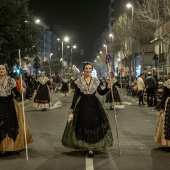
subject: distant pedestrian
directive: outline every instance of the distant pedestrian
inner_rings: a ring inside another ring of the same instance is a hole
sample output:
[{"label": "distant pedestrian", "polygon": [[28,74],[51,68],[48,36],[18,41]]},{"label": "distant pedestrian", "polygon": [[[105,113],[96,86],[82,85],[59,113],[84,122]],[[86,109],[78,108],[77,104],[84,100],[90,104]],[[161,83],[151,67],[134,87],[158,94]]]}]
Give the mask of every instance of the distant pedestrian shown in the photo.
[{"label": "distant pedestrian", "polygon": [[51,83],[48,77],[47,78],[44,71],[42,71],[40,76],[37,81],[38,81],[37,84],[38,82],[38,87],[33,97],[33,107],[39,108],[43,110],[41,111],[45,111],[48,108],[50,108],[52,104],[51,97],[50,89],[51,87]]},{"label": "distant pedestrian", "polygon": [[112,80],[112,86],[113,98],[112,100],[112,95],[111,90],[107,93],[106,98],[105,104],[106,103],[108,103],[110,106],[110,110],[113,110],[114,109],[114,105],[112,104],[118,105],[122,105],[122,103],[119,92],[118,87],[118,82],[116,77],[115,77],[113,72],[110,72],[111,82]]},{"label": "distant pedestrian", "polygon": [[153,77],[151,72],[148,72],[147,74],[147,78],[145,80],[145,84],[147,96],[147,103],[149,107],[152,107],[153,105],[153,101],[154,93],[156,86],[156,81],[154,77]]},{"label": "distant pedestrian", "polygon": [[154,93],[153,100],[154,98],[153,102],[153,106],[156,106],[157,108],[157,94],[159,83],[158,85],[158,80],[157,75],[152,76],[155,78],[156,82],[156,87],[154,89]]},{"label": "distant pedestrian", "polygon": [[145,86],[143,78],[144,80],[144,75],[145,74],[141,73],[137,80],[138,92],[139,101],[138,105],[145,105],[144,100],[144,96],[143,93],[144,95]]},{"label": "distant pedestrian", "polygon": [[69,79],[65,76],[60,78],[62,79],[62,85],[60,91],[60,92],[64,94],[66,98],[68,91],[69,93]]}]

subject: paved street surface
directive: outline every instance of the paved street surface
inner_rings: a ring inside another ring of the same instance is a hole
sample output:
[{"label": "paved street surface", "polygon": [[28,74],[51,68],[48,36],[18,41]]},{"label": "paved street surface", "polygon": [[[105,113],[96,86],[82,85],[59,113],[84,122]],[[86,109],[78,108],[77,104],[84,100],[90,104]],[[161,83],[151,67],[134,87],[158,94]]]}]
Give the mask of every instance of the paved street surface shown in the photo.
[{"label": "paved street surface", "polygon": [[66,148],[61,145],[61,140],[67,119],[69,108],[71,104],[72,96],[70,93],[66,98],[63,94],[57,93],[53,95],[54,106],[52,109],[45,111],[38,110],[31,107],[31,103],[27,101],[25,108],[25,113],[31,129],[34,141],[33,143],[28,145],[29,160],[26,162],[25,154],[25,150],[18,152],[4,154],[4,156],[0,158],[0,170],[170,170],[170,149],[162,147],[158,144],[153,142],[153,135],[156,119],[159,112],[145,106],[138,106],[136,98],[129,96],[128,97],[125,92],[121,94],[124,105],[123,107],[117,107],[116,109],[118,121],[119,135],[121,153],[121,157],[119,154],[117,138],[114,117],[114,112],[106,107],[109,117],[114,138],[114,144],[112,148],[96,151],[93,159],[86,158],[83,152],[78,150],[73,150]]}]

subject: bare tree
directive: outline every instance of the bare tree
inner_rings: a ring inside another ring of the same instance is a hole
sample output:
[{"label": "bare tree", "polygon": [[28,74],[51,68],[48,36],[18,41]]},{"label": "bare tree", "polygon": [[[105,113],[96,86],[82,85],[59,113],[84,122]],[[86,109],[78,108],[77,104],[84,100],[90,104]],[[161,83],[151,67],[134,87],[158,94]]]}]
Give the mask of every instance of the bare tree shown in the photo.
[{"label": "bare tree", "polygon": [[151,37],[156,40],[159,39],[165,44],[167,51],[168,55],[170,52],[170,10],[170,1],[168,0],[143,0],[139,3],[138,1],[138,7],[135,13],[135,17],[142,25],[142,29]]}]

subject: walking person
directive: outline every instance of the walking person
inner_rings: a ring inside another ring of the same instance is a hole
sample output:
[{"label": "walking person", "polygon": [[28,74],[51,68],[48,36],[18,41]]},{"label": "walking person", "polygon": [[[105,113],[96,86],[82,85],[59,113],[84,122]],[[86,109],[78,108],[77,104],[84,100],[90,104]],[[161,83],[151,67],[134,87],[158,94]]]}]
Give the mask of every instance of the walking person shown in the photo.
[{"label": "walking person", "polygon": [[60,92],[64,94],[66,98],[68,91],[69,93],[69,79],[65,76],[60,78],[62,79],[62,86],[60,90]]},{"label": "walking person", "polygon": [[42,71],[40,76],[37,81],[38,81],[37,84],[38,82],[38,87],[33,97],[33,107],[42,109],[42,111],[44,111],[48,108],[50,108],[52,104],[50,92],[51,84],[49,78],[47,77],[46,76],[44,71]]},{"label": "walking person", "polygon": [[156,81],[154,77],[153,77],[151,72],[148,72],[147,74],[147,78],[145,80],[145,84],[147,96],[147,103],[149,107],[152,107],[153,105],[153,101],[154,93],[156,86]]},{"label": "walking person", "polygon": [[144,94],[143,96],[145,88],[144,79],[143,81],[144,77],[144,75],[145,74],[141,73],[137,80],[138,91],[138,95],[139,101],[138,105],[145,105],[144,100]]},{"label": "walking person", "polygon": [[157,107],[157,94],[159,83],[158,85],[158,80],[157,75],[152,76],[155,78],[156,83],[156,87],[154,89],[154,93],[153,100],[154,98],[153,105],[153,106]]},{"label": "walking person", "polygon": [[113,110],[114,109],[113,102],[114,100],[114,104],[119,105],[117,104],[121,105],[122,105],[122,104],[118,88],[118,82],[116,77],[115,77],[113,72],[110,72],[111,82],[112,80],[112,84],[113,98],[115,99],[112,99],[111,89],[109,92],[108,94],[107,92],[106,99],[105,103],[108,103],[110,106],[110,110]]},{"label": "walking person", "polygon": [[[20,95],[19,91],[17,90],[16,81],[12,78],[8,76],[7,77],[7,73],[5,65],[0,65],[0,152],[13,151],[17,151],[21,150],[25,148],[25,142],[24,123],[24,119],[23,114],[18,104],[14,99],[14,97],[13,93],[15,93],[15,95],[19,97]],[[31,143],[33,141],[32,137],[27,121],[26,122],[26,127],[27,143]],[[21,86],[20,92],[23,92]]]},{"label": "walking person", "polygon": [[93,64],[86,62],[83,67],[84,74],[75,81],[75,91],[70,110],[68,115],[73,115],[73,120],[67,123],[65,129],[62,140],[62,145],[69,148],[87,150],[87,156],[90,158],[94,156],[94,150],[99,149],[111,147],[113,143],[113,139],[111,130],[107,114],[103,108],[101,103],[95,95],[97,91],[101,95],[105,94],[109,91],[110,85],[109,83],[103,91],[100,86],[100,81],[95,77],[91,76],[93,68]]},{"label": "walking person", "polygon": [[[162,99],[160,105],[160,111],[159,115],[157,119],[155,131],[154,136],[154,141],[163,145],[164,146],[170,146],[170,79],[166,80],[163,85],[163,90]],[[170,75],[170,73],[167,74]]]}]

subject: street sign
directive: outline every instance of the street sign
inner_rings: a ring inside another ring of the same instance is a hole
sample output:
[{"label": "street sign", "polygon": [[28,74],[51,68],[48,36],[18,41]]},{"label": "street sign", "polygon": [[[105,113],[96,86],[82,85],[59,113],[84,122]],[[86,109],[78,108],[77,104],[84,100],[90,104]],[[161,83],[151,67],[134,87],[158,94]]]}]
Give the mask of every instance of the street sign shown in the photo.
[{"label": "street sign", "polygon": [[125,69],[120,69],[119,72],[123,72],[124,70]]},{"label": "street sign", "polygon": [[38,69],[40,68],[40,63],[35,62],[33,65],[33,68]]}]

